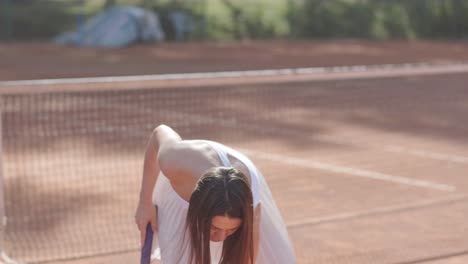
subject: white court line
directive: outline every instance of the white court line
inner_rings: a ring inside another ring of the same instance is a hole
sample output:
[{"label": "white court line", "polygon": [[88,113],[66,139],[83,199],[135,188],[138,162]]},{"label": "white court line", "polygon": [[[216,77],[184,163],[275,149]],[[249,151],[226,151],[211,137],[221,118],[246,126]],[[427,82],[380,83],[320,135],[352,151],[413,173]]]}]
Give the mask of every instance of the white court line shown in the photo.
[{"label": "white court line", "polygon": [[327,223],[340,221],[344,221],[357,218],[369,216],[386,214],[419,209],[430,207],[436,205],[441,205],[449,203],[454,203],[466,200],[468,199],[468,195],[464,194],[465,195],[455,195],[447,197],[426,200],[404,205],[396,205],[390,206],[352,212],[348,212],[344,213],[320,217],[315,217],[303,219],[295,221],[291,221],[287,223],[287,228],[294,228],[301,227],[309,225],[317,225]]},{"label": "white court line", "polygon": [[455,163],[468,164],[468,158],[467,156],[448,154],[437,152],[430,151],[426,150],[416,149],[412,149],[400,146],[394,145],[385,145],[384,147],[384,151],[395,153],[403,153],[424,158],[429,159],[454,162]]},{"label": "white court line", "polygon": [[[406,71],[414,71],[414,74],[433,74],[456,73],[463,73],[468,71],[468,61],[461,62],[453,62],[448,64],[424,63],[381,64],[379,65],[356,65],[344,66],[322,67],[290,68],[278,69],[253,70],[233,71],[206,72],[190,73],[159,74],[124,76],[88,77],[76,78],[46,79],[28,80],[6,81],[0,81],[0,88],[3,86],[43,86],[54,85],[77,84],[105,83],[114,82],[127,82],[183,80],[217,79],[228,78],[263,77],[294,76],[328,74],[367,73],[371,77],[378,77],[378,73],[383,71],[398,76],[412,75]],[[343,76],[346,79],[353,76]]]},{"label": "white court line", "polygon": [[399,153],[417,157],[427,159],[442,161],[446,161],[456,163],[464,164],[468,164],[468,156],[459,155],[455,154],[450,154],[432,151],[428,150],[407,148],[407,147],[396,145],[391,145],[381,144],[369,142],[369,139],[363,140],[359,140],[350,138],[334,136],[326,135],[318,135],[313,137],[314,140],[336,144],[343,145],[361,147],[359,148],[365,147],[381,151],[393,153]]},{"label": "white court line", "polygon": [[288,156],[274,154],[243,149],[241,151],[251,156],[262,159],[279,162],[302,167],[322,170],[356,177],[360,177],[396,183],[406,185],[442,191],[452,192],[456,190],[456,187],[451,185],[441,184],[428,181],[419,180],[398,176],[386,174],[378,172],[353,168],[352,167],[340,166],[322,162],[315,161],[296,158]]}]

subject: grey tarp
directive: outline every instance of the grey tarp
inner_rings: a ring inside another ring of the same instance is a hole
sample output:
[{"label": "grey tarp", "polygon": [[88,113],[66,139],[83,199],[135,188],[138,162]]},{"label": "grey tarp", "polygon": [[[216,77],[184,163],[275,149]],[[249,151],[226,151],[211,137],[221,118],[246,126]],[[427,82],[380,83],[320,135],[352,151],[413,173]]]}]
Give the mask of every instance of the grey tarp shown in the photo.
[{"label": "grey tarp", "polygon": [[123,47],[138,42],[158,42],[164,40],[164,34],[158,16],[152,12],[141,8],[135,7],[119,6],[121,7],[113,7],[100,13],[92,18],[75,32],[67,32],[60,35],[55,38],[55,42],[62,44],[72,44],[87,47]]}]

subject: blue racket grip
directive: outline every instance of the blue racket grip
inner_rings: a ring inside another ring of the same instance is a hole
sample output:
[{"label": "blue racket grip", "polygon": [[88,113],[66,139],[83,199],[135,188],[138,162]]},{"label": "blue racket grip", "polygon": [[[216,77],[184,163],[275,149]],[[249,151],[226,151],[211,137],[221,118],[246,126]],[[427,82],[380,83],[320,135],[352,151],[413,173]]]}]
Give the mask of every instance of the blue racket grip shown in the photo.
[{"label": "blue racket grip", "polygon": [[140,263],[143,264],[150,264],[151,260],[151,253],[153,237],[153,231],[150,223],[149,222],[146,228],[146,235],[145,239],[144,244],[141,250],[141,259]]}]

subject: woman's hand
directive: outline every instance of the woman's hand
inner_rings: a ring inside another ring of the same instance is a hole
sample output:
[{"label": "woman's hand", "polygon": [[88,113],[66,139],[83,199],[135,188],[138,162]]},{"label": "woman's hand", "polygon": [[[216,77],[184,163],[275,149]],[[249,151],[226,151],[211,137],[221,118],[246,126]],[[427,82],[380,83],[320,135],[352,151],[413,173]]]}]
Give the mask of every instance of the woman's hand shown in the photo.
[{"label": "woman's hand", "polygon": [[140,232],[141,242],[140,241],[141,248],[144,244],[144,243],[146,236],[146,227],[148,223],[151,223],[151,225],[153,232],[156,232],[157,228],[157,207],[156,207],[151,203],[146,203],[140,202],[137,208],[135,215],[135,221],[137,225]]}]

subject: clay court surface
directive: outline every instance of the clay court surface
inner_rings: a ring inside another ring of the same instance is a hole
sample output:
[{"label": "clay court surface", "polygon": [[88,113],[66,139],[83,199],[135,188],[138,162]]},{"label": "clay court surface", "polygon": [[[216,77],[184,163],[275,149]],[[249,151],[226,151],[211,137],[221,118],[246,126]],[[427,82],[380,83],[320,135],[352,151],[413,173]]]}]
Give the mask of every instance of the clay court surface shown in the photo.
[{"label": "clay court surface", "polygon": [[[265,176],[284,217],[300,263],[332,263],[455,264],[468,263],[468,111],[468,73],[366,79],[311,81],[271,84],[235,85],[165,89],[70,93],[61,92],[30,95],[7,95],[3,97],[4,155],[6,178],[6,203],[11,219],[18,219],[10,224],[7,238],[23,238],[24,243],[10,243],[11,251],[25,259],[57,264],[138,263],[138,234],[132,220],[137,197],[145,141],[153,126],[163,123],[173,126],[184,138],[204,138],[220,141],[243,151],[255,162]],[[417,62],[425,61],[435,63],[459,62],[468,59],[468,43],[363,43],[349,41],[332,43],[248,43],[238,46],[232,44],[170,45],[131,48],[120,51],[103,51],[55,47],[45,44],[0,45],[0,52],[13,67],[0,67],[0,80],[119,75],[342,65]],[[40,60],[28,60],[28,56],[14,57],[14,50],[40,59],[49,66],[36,70]],[[64,259],[73,254],[79,255],[77,259],[47,261],[49,255]],[[166,63],[140,55],[149,50]],[[67,61],[65,57],[77,55],[76,61]]]},{"label": "clay court surface", "polygon": [[370,42],[353,40],[341,41],[315,41],[311,42],[301,41],[292,42],[280,41],[271,42],[215,43],[163,44],[158,45],[136,46],[123,49],[89,49],[59,46],[47,43],[0,44],[0,81],[8,80],[108,76],[132,75],[168,73],[203,72],[238,70],[269,69],[307,67],[324,67],[328,66],[408,63],[423,62],[442,63],[468,60],[468,41],[450,42],[445,41],[433,42]]}]

